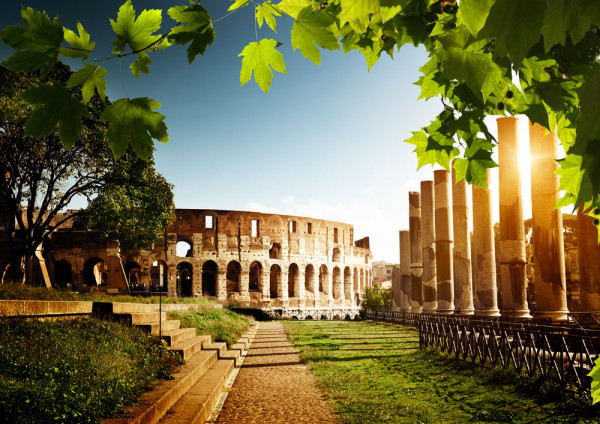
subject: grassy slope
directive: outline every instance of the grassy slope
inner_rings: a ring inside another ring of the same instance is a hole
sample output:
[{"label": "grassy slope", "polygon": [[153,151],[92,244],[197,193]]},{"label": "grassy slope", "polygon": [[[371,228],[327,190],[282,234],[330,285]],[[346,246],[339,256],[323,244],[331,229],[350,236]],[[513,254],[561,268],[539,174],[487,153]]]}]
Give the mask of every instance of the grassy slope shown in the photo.
[{"label": "grassy slope", "polygon": [[286,328],[301,354],[333,401],[347,423],[447,423],[492,422],[524,423],[543,422],[587,423],[600,422],[599,409],[585,406],[585,400],[569,397],[546,390],[542,386],[518,384],[510,373],[500,370],[482,372],[481,367],[447,358],[433,350],[419,351],[418,346],[418,334],[412,329],[357,322],[284,322]]},{"label": "grassy slope", "polygon": [[195,327],[197,330],[197,334],[211,335],[213,342],[226,342],[228,347],[235,343],[244,332],[252,325],[253,319],[248,317],[244,317],[226,309],[213,309],[209,310],[205,310],[185,312],[170,312],[170,319],[180,319],[182,327]]}]

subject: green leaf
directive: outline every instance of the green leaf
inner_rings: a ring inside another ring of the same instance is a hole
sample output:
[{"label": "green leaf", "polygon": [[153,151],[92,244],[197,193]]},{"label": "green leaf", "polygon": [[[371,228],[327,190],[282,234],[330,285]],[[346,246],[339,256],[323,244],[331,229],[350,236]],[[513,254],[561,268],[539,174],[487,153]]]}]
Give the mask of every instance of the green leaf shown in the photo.
[{"label": "green leaf", "polygon": [[595,65],[592,73],[584,84],[580,88],[576,90],[579,96],[581,114],[577,122],[577,134],[576,141],[573,147],[573,153],[582,154],[587,151],[589,145],[593,142],[598,143],[600,140],[600,65]]},{"label": "green leaf", "polygon": [[371,14],[379,12],[381,4],[380,0],[341,0],[342,12],[339,16],[341,23],[355,19],[367,18]]},{"label": "green leaf", "polygon": [[70,29],[64,28],[64,40],[70,44],[72,48],[66,48],[64,47],[60,49],[60,54],[66,57],[76,58],[80,58],[83,60],[87,60],[90,54],[93,50],[95,46],[95,42],[90,42],[90,34],[85,30],[80,22],[77,22],[78,35]]},{"label": "green leaf", "polygon": [[293,49],[299,48],[303,56],[317,64],[320,64],[320,54],[317,45],[325,49],[332,50],[336,50],[340,49],[339,43],[337,37],[327,28],[335,21],[332,17],[326,13],[321,11],[313,11],[311,5],[299,12],[291,31],[291,43]]},{"label": "green leaf", "polygon": [[112,53],[117,54],[123,53],[127,44],[133,52],[137,52],[149,47],[160,39],[161,35],[151,35],[155,32],[160,29],[162,21],[162,14],[161,10],[143,10],[136,20],[134,11],[131,0],[127,0],[119,9],[116,21],[110,19],[111,26],[117,36],[116,40],[110,41],[115,47]]},{"label": "green leaf", "polygon": [[458,14],[459,17],[473,36],[477,36],[479,32],[483,27],[488,17],[491,8],[496,0],[461,0],[459,5]]},{"label": "green leaf", "polygon": [[149,65],[151,61],[148,54],[144,50],[143,52],[138,53],[138,57],[135,61],[131,63],[130,68],[133,74],[137,79],[139,77],[139,73],[150,74]]},{"label": "green leaf", "polygon": [[544,45],[547,53],[555,44],[566,45],[567,35],[571,37],[572,43],[575,44],[582,40],[593,24],[598,25],[600,18],[600,13],[596,0],[581,0],[577,1],[565,0],[547,0],[548,7],[545,13],[544,19],[541,31],[544,39]]},{"label": "green leaf", "polygon": [[449,169],[451,159],[458,154],[458,150],[451,145],[449,146],[443,146],[421,130],[418,132],[412,132],[413,136],[405,141],[410,144],[416,145],[414,151],[417,155],[418,161],[418,169],[426,165],[433,165],[438,164],[447,169]]},{"label": "green leaf", "polygon": [[411,1],[407,0],[380,0],[380,13],[382,22],[386,22],[389,20],[394,18],[397,14],[401,12],[403,8],[407,6],[407,5]]},{"label": "green leaf", "polygon": [[236,10],[247,5],[249,2],[249,0],[235,0],[233,4],[228,8],[228,11],[231,11]]},{"label": "green leaf", "polygon": [[266,1],[256,7],[256,21],[261,29],[264,20],[271,29],[275,32],[277,31],[276,26],[276,16],[280,17],[284,15],[272,5],[270,1]]},{"label": "green leaf", "polygon": [[188,62],[191,64],[198,54],[204,54],[207,47],[214,41],[215,33],[209,13],[199,4],[191,2],[189,6],[178,6],[170,8],[168,11],[170,17],[181,25],[174,27],[169,36],[169,40],[175,44],[184,45],[191,42],[187,49]]},{"label": "green leaf", "polygon": [[153,138],[164,143],[168,142],[167,126],[164,122],[165,117],[154,110],[162,105],[156,101],[145,97],[132,99],[123,98],[118,100],[106,108],[100,118],[109,124],[107,133],[108,143],[115,157],[118,158],[124,154],[130,144],[136,154],[142,158],[147,159],[153,154]]},{"label": "green leaf", "polygon": [[78,85],[82,85],[82,93],[84,104],[87,104],[93,95],[95,90],[97,90],[99,97],[103,102],[105,98],[106,88],[106,81],[105,76],[109,74],[106,70],[99,66],[97,67],[89,63],[84,63],[84,67],[70,77],[67,84],[67,89]]},{"label": "green leaf", "polygon": [[283,0],[276,5],[277,8],[295,19],[301,11],[308,6],[311,6],[310,0]]},{"label": "green leaf", "polygon": [[57,16],[52,22],[46,12],[41,12],[35,9],[27,7],[21,7],[21,15],[24,27],[18,25],[10,26],[0,31],[0,38],[8,45],[17,50],[4,62],[4,66],[15,71],[31,71],[39,69],[42,77],[46,75],[58,60],[58,56],[63,37],[63,28]]},{"label": "green leaf", "polygon": [[469,33],[465,29],[459,30],[458,29],[447,35],[439,38],[440,43],[444,46],[446,56],[443,65],[443,76],[451,80],[464,81],[467,85],[477,96],[485,101],[491,93],[498,89],[504,77],[502,71],[489,54],[473,52],[466,49],[465,46],[469,37]]},{"label": "green leaf", "polygon": [[495,38],[495,45],[494,54],[500,57],[508,56],[518,68],[533,45],[540,40],[540,33],[544,17],[544,13],[546,6],[545,0],[496,0],[491,9],[485,24],[479,35],[488,38]]},{"label": "green leaf", "polygon": [[72,96],[66,88],[60,85],[51,85],[45,84],[39,86],[33,87],[22,93],[22,97],[31,104],[40,104],[42,106],[32,112],[25,126],[25,134],[34,137],[45,137],[51,134],[58,124],[59,126],[59,135],[64,145],[68,148],[72,147],[79,132],[82,126],[80,117],[88,115],[86,108],[83,105],[76,97]]},{"label": "green leaf", "polygon": [[597,404],[600,400],[600,358],[596,358],[595,365],[592,369],[587,375],[587,376],[592,378],[591,387],[592,404]]},{"label": "green leaf", "polygon": [[250,80],[253,72],[255,81],[264,92],[268,93],[273,75],[272,69],[282,73],[286,73],[285,65],[282,54],[275,48],[280,44],[272,39],[264,39],[257,42],[252,42],[248,44],[238,56],[243,56],[240,77],[241,87]]}]

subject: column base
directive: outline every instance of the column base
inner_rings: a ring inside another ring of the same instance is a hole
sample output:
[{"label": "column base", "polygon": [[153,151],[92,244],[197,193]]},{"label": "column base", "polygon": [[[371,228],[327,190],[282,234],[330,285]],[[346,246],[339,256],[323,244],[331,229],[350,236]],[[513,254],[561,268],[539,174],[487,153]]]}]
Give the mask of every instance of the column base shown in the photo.
[{"label": "column base", "polygon": [[423,308],[419,306],[420,307],[411,307],[410,312],[413,313],[421,313],[423,312]]},{"label": "column base", "polygon": [[411,309],[407,308],[402,309],[401,307],[400,312],[405,313],[411,313]]},{"label": "column base", "polygon": [[455,313],[456,311],[453,309],[439,309],[439,307],[436,311],[436,313],[441,314],[450,315]]},{"label": "column base", "polygon": [[422,310],[422,312],[433,313],[437,312],[438,308],[437,302],[424,302]]},{"label": "column base", "polygon": [[475,316],[497,317],[501,316],[500,311],[499,309],[492,309],[488,310],[475,310],[474,313]]},{"label": "column base", "polygon": [[548,318],[552,320],[554,322],[560,322],[567,321],[568,319],[568,310],[556,311],[540,311],[538,310],[534,312],[534,318]]},{"label": "column base", "polygon": [[455,311],[455,314],[464,315],[474,315],[475,310],[473,309],[475,308],[465,308],[463,309],[462,309]]},{"label": "column base", "polygon": [[501,310],[501,316],[503,317],[512,318],[527,319],[531,319],[532,317],[529,310],[528,309],[525,309],[521,310]]}]

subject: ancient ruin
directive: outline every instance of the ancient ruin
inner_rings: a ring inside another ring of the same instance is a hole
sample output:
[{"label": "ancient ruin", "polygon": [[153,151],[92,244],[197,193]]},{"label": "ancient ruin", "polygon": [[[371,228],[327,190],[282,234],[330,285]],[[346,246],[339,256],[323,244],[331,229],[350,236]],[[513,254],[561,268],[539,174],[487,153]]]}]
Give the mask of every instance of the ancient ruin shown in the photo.
[{"label": "ancient ruin", "polygon": [[368,237],[355,241],[353,225],[311,218],[251,212],[195,209],[177,209],[175,222],[167,229],[165,242],[151,251],[120,251],[118,239],[93,232],[83,232],[67,229],[56,231],[41,256],[40,269],[46,270],[53,286],[114,293],[163,291],[167,296],[188,297],[206,296],[224,303],[262,308],[282,316],[294,317],[300,319],[353,319],[357,317],[364,290],[372,284],[372,258]]}]

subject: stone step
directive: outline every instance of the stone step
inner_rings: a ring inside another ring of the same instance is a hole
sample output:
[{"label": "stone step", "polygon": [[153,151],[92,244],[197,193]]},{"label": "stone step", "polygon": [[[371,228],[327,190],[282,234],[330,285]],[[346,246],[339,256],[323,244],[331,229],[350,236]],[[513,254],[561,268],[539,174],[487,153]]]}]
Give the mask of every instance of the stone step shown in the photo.
[{"label": "stone step", "polygon": [[197,352],[203,349],[203,346],[211,343],[211,337],[207,335],[197,335],[197,336],[184,341],[180,342],[172,346],[168,349],[178,353],[185,362]]},{"label": "stone step", "polygon": [[242,363],[242,358],[243,358],[242,354],[243,350],[239,349],[236,349],[232,347],[230,350],[228,350],[221,354],[220,359],[229,359],[234,361],[234,365],[236,368],[241,367]]},{"label": "stone step", "polygon": [[156,424],[167,412],[174,405],[202,378],[213,368],[217,361],[217,356],[215,351],[200,351],[193,356],[188,362],[180,367],[173,375],[174,379],[164,381],[142,395],[138,403],[127,408],[115,418],[101,420],[101,424]]},{"label": "stone step", "polygon": [[[135,325],[146,324],[160,321],[159,320],[159,313],[157,312],[145,312],[123,313],[119,313],[113,314],[114,319],[118,321],[123,322],[129,325]],[[167,312],[162,312],[160,316],[163,322],[167,320]]]},{"label": "stone step", "polygon": [[158,311],[158,305],[152,304],[132,303],[110,302],[94,302],[92,307],[94,316],[103,316],[119,314],[136,313],[149,313]]},{"label": "stone step", "polygon": [[213,343],[207,344],[203,346],[203,350],[209,350],[216,351],[218,355],[219,358],[221,358],[223,354],[227,351],[227,344],[223,342],[215,342]]},{"label": "stone step", "polygon": [[153,323],[143,324],[137,325],[137,327],[153,335],[158,335],[160,329],[163,335],[166,332],[176,330],[180,328],[180,320],[165,320],[167,321],[162,321],[160,327],[158,321],[152,322]]},{"label": "stone step", "polygon": [[204,423],[209,417],[234,369],[234,361],[227,359],[221,359],[216,362],[204,376],[195,384],[189,390],[169,411],[161,421],[161,424],[189,424]]},{"label": "stone step", "polygon": [[167,342],[168,346],[173,346],[184,341],[192,338],[196,336],[196,328],[180,328],[172,330],[162,332],[162,338]]}]

